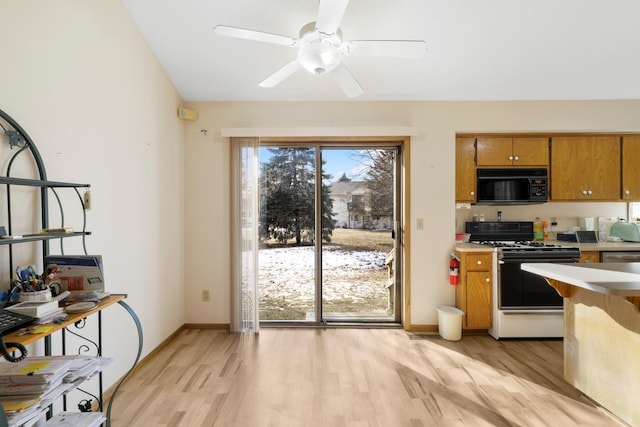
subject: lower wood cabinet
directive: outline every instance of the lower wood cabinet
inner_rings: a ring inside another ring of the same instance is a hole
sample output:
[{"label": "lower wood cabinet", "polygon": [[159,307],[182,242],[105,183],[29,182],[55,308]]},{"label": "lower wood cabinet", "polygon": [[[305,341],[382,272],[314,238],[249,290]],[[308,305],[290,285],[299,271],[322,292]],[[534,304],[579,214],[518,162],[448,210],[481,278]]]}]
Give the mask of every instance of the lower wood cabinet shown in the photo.
[{"label": "lower wood cabinet", "polygon": [[492,254],[485,252],[480,253],[470,252],[457,252],[460,262],[460,270],[459,275],[460,281],[456,288],[456,307],[464,311],[463,322],[462,329],[488,329],[492,327],[492,288],[493,284],[492,263]]},{"label": "lower wood cabinet", "polygon": [[579,260],[580,263],[599,263],[600,261],[600,252],[598,251],[581,251],[581,256]]}]

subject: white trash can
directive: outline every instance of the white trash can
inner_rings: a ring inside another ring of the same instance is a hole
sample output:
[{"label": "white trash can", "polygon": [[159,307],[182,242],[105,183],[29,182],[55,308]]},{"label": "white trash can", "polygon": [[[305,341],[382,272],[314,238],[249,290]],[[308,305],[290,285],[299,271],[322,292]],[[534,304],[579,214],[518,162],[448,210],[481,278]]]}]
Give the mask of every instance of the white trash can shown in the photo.
[{"label": "white trash can", "polygon": [[442,338],[452,341],[457,341],[461,339],[462,331],[462,318],[465,313],[461,310],[454,307],[444,306],[437,306],[438,316],[438,321],[439,333]]}]

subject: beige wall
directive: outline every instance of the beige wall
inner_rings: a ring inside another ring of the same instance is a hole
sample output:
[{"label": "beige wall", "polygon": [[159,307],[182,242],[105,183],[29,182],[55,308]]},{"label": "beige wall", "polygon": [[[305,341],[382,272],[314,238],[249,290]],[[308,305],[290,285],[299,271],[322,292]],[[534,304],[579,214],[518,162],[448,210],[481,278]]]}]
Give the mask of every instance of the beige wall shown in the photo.
[{"label": "beige wall", "polygon": [[[120,2],[111,0],[73,0],[50,2],[27,0],[3,2],[0,38],[3,42],[0,72],[0,107],[22,125],[38,146],[46,165],[49,179],[91,183],[93,206],[87,213],[88,228],[93,234],[87,240],[87,249],[92,254],[103,254],[106,286],[111,292],[128,294],[128,302],[138,314],[143,324],[146,354],[185,322],[183,274],[183,122],[176,118],[176,108],[182,103],[180,98]],[[119,306],[104,311],[104,354],[117,358],[104,374],[107,385],[124,373],[134,360],[137,343],[133,323]],[[65,239],[66,254],[83,253],[77,239]],[[66,212],[70,224],[81,213],[72,209]],[[6,277],[2,276],[0,288],[7,289]]]},{"label": "beige wall", "polygon": [[[185,139],[186,265],[186,297],[192,304],[187,315],[188,321],[202,323],[228,323],[230,318],[229,251],[229,152],[227,139],[221,136],[221,129],[239,127],[300,129],[306,134],[305,128],[328,127],[360,127],[407,126],[416,128],[418,132],[411,140],[411,258],[412,306],[411,317],[413,325],[434,325],[438,322],[435,307],[440,304],[454,304],[454,291],[448,283],[448,256],[454,243],[454,235],[470,217],[471,210],[455,210],[454,193],[454,140],[456,132],[525,131],[640,131],[640,101],[597,102],[314,102],[281,103],[273,102],[250,102],[190,103],[189,107],[198,111],[198,121],[186,125]],[[566,223],[577,222],[577,216],[625,215],[626,203],[549,204],[529,208],[511,207],[502,209],[506,220],[531,220],[537,216],[557,216]],[[214,297],[211,303],[198,302],[201,288],[209,288]],[[424,218],[425,228],[422,232],[414,228],[416,218]],[[490,220],[496,208],[481,208]]]}]

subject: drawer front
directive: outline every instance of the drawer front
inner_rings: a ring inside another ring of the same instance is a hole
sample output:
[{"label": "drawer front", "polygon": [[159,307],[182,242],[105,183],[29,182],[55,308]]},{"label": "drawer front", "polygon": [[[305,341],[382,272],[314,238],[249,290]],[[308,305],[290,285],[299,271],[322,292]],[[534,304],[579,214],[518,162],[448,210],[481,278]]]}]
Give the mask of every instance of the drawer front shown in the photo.
[{"label": "drawer front", "polygon": [[468,254],[466,260],[465,267],[467,271],[489,271],[491,268],[491,254]]}]

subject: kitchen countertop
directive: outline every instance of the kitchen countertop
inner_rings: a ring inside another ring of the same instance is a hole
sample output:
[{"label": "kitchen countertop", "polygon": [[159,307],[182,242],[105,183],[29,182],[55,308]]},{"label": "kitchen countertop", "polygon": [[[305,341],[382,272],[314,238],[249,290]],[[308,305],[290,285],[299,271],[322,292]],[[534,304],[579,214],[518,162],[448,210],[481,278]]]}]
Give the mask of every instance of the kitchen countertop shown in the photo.
[{"label": "kitchen countertop", "polygon": [[620,241],[612,241],[593,243],[581,243],[553,240],[546,243],[557,244],[567,246],[576,246],[582,251],[640,251],[640,243]]},{"label": "kitchen countertop", "polygon": [[[577,247],[582,251],[640,251],[640,243],[616,241],[612,241],[593,243],[582,243],[552,240],[547,240],[545,243]],[[463,252],[468,252],[472,251],[477,252],[482,252],[484,251],[491,252],[495,249],[493,248],[473,243],[469,243],[457,242],[454,249]]]},{"label": "kitchen countertop", "polygon": [[522,263],[521,269],[541,276],[585,289],[608,295],[616,295],[626,297],[640,297],[640,263],[596,263],[574,264],[542,263]]},{"label": "kitchen countertop", "polygon": [[494,252],[495,248],[488,246],[472,243],[457,242],[454,249],[460,252],[485,252],[489,253]]}]

